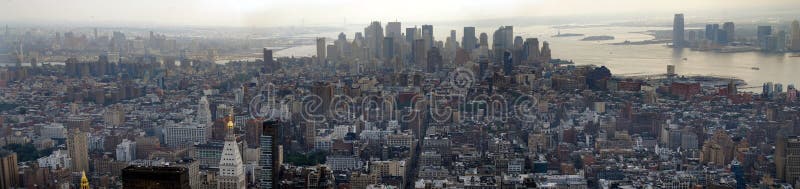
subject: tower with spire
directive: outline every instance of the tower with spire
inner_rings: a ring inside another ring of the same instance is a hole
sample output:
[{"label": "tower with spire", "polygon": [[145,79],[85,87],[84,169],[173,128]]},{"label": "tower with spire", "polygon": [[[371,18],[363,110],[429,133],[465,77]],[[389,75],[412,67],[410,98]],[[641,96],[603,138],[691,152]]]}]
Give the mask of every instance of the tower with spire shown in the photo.
[{"label": "tower with spire", "polygon": [[85,172],[82,172],[81,182],[80,187],[80,189],[90,189],[90,188],[87,176],[86,176]]},{"label": "tower with spire", "polygon": [[245,175],[244,171],[243,162],[233,129],[235,127],[233,119],[233,113],[228,117],[226,127],[227,132],[219,165],[219,178],[218,189],[245,189],[246,187]]}]

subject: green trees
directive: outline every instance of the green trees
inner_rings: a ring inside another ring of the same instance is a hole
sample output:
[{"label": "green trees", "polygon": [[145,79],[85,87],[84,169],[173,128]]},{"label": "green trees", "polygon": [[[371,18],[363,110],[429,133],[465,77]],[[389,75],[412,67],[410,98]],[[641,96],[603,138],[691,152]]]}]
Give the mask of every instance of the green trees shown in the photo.
[{"label": "green trees", "polygon": [[31,143],[27,143],[25,144],[10,144],[3,147],[4,148],[13,152],[17,153],[18,160],[21,162],[30,161],[34,161],[39,158],[42,157],[47,156],[51,154],[54,148],[39,150],[37,150],[35,146]]}]

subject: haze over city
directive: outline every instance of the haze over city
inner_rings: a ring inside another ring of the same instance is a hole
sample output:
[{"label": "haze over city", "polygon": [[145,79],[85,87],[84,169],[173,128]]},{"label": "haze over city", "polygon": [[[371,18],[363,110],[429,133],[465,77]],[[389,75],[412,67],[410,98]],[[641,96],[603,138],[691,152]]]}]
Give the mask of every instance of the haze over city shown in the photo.
[{"label": "haze over city", "polygon": [[554,24],[548,20],[564,20],[568,23],[581,22],[654,18],[661,14],[669,14],[675,12],[682,12],[696,16],[702,16],[715,18],[734,17],[741,15],[773,15],[797,10],[800,6],[793,0],[771,0],[763,1],[741,0],[650,0],[646,1],[636,0],[496,0],[489,2],[474,0],[438,0],[434,1],[422,0],[395,1],[341,0],[334,1],[322,0],[184,0],[161,1],[157,0],[125,1],[86,0],[6,0],[0,8],[0,21],[20,23],[37,23],[56,24],[60,22],[77,23],[84,25],[99,24],[117,26],[212,26],[245,27],[304,26],[340,26],[344,23],[352,24],[368,22],[374,20],[396,20],[415,23],[442,23],[452,22],[467,23],[474,21],[500,19],[496,21],[506,24],[513,24],[501,19],[521,18]]}]

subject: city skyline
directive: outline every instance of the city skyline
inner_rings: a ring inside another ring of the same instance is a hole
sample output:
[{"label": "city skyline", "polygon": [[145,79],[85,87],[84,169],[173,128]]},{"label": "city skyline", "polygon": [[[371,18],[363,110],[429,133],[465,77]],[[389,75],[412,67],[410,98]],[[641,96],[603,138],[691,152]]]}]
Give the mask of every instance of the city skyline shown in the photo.
[{"label": "city skyline", "polygon": [[[511,22],[523,20],[533,20],[544,23],[563,22],[567,23],[609,21],[624,19],[646,19],[659,18],[662,14],[682,12],[688,15],[708,17],[712,18],[744,16],[754,14],[789,14],[800,5],[790,0],[777,0],[762,2],[755,2],[744,0],[724,1],[720,0],[702,1],[659,1],[609,0],[602,1],[576,0],[559,1],[545,0],[524,1],[516,0],[502,0],[487,4],[479,1],[429,1],[413,0],[400,2],[347,0],[339,1],[306,0],[294,1],[268,1],[246,0],[227,1],[209,0],[193,1],[183,0],[160,2],[135,1],[114,2],[91,0],[80,0],[67,3],[44,0],[32,1],[5,1],[6,6],[0,7],[0,23],[56,25],[62,23],[93,25],[132,26],[211,26],[234,27],[326,26],[340,26],[344,24],[365,23],[374,20],[399,20],[412,23],[461,23],[474,21]],[[60,6],[50,6],[55,3]]]},{"label": "city skyline", "polygon": [[800,83],[800,25],[797,0],[755,1],[748,0],[666,1],[613,0],[377,1],[346,0],[338,1],[310,0],[282,1],[233,0],[229,1],[195,0],[120,2],[81,0],[66,2],[43,0],[7,0],[0,13],[0,99],[0,189],[39,188],[260,189],[443,189],[568,188],[572,189],[659,188],[734,189],[763,188],[800,188]]}]

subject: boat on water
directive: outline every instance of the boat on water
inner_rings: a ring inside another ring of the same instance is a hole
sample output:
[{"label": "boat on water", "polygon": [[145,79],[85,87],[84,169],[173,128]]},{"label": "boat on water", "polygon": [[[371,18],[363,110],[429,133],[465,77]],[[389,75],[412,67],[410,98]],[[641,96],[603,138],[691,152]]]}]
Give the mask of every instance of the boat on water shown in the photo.
[{"label": "boat on water", "polygon": [[760,70],[760,68],[756,67],[751,67],[752,70]]}]

